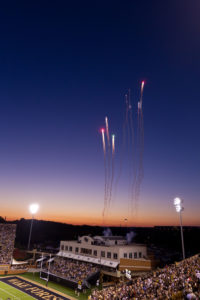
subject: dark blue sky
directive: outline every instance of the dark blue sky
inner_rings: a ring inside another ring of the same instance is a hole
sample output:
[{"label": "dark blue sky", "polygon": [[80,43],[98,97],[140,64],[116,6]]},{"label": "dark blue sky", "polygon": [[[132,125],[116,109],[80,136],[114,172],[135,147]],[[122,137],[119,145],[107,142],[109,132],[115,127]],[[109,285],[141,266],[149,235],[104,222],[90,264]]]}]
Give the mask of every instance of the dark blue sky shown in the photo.
[{"label": "dark blue sky", "polygon": [[[6,1],[0,4],[0,35],[1,39],[0,58],[0,195],[4,214],[10,217],[28,216],[27,207],[33,198],[41,204],[40,217],[71,222],[100,223],[103,205],[104,187],[103,154],[99,129],[104,123],[104,118],[107,114],[111,126],[116,135],[116,165],[118,165],[124,112],[124,94],[131,88],[132,101],[136,108],[141,80],[145,79],[146,83],[144,93],[144,179],[141,187],[140,206],[136,223],[129,216],[130,224],[171,224],[178,222],[172,206],[173,197],[178,195],[184,198],[185,211],[184,215],[186,223],[199,225],[199,187],[200,143],[199,138],[200,122],[199,118],[200,100],[199,84],[200,72],[200,4],[198,0],[138,1],[70,1]],[[119,224],[128,213],[127,189],[125,177],[121,181],[118,195],[115,200],[110,215],[111,224]],[[89,219],[92,213],[94,220]]]}]

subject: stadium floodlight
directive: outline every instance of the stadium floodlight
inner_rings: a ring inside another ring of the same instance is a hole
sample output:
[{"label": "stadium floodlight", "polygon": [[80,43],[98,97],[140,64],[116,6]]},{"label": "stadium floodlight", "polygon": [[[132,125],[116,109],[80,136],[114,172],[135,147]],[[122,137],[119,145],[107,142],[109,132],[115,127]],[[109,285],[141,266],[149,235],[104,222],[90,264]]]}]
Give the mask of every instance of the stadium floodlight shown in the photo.
[{"label": "stadium floodlight", "polygon": [[35,215],[33,214],[37,213],[38,209],[39,209],[39,205],[35,203],[33,204],[31,204],[29,208],[32,215]]},{"label": "stadium floodlight", "polygon": [[33,205],[32,203],[29,207],[29,209],[31,213],[32,217],[30,229],[29,235],[28,246],[28,250],[30,250],[30,244],[32,231],[34,216],[37,212],[39,208],[39,205],[35,203]]},{"label": "stadium floodlight", "polygon": [[182,217],[181,213],[184,209],[184,207],[182,205],[183,201],[179,198],[177,196],[174,200],[174,205],[176,210],[179,214],[180,218],[180,225],[181,235],[182,249],[182,253],[183,259],[185,259],[185,255],[184,242],[183,234],[182,221]]}]

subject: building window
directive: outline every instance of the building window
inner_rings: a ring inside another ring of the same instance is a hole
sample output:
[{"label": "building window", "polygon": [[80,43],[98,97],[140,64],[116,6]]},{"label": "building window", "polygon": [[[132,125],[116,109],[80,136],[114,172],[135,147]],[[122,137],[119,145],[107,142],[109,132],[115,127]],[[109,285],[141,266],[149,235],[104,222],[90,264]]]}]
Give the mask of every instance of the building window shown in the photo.
[{"label": "building window", "polygon": [[124,258],[127,258],[127,253],[124,253]]},{"label": "building window", "polygon": [[61,250],[64,250],[64,245],[61,245]]},{"label": "building window", "polygon": [[105,251],[101,251],[101,257],[105,257]]},{"label": "building window", "polygon": [[97,250],[94,250],[93,253],[94,256],[97,256]]},{"label": "building window", "polygon": [[117,245],[117,241],[115,241],[115,245]]},{"label": "building window", "polygon": [[134,252],[134,258],[137,258],[137,252]]},{"label": "building window", "polygon": [[143,253],[139,252],[139,258],[142,258],[142,254]]},{"label": "building window", "polygon": [[129,258],[132,259],[132,253],[129,253]]},{"label": "building window", "polygon": [[111,252],[107,252],[107,258],[111,258]]},{"label": "building window", "polygon": [[70,251],[72,251],[72,247],[70,245],[69,250]]},{"label": "building window", "polygon": [[77,252],[79,252],[79,248],[77,246],[75,249],[75,252],[79,253]]},{"label": "building window", "polygon": [[86,254],[86,255],[89,254],[91,255],[92,254],[92,250],[91,249],[81,248],[81,253]]},{"label": "building window", "polygon": [[65,250],[68,251],[68,246],[65,246]]},{"label": "building window", "polygon": [[118,257],[117,253],[114,253],[113,255],[113,259],[118,259]]}]

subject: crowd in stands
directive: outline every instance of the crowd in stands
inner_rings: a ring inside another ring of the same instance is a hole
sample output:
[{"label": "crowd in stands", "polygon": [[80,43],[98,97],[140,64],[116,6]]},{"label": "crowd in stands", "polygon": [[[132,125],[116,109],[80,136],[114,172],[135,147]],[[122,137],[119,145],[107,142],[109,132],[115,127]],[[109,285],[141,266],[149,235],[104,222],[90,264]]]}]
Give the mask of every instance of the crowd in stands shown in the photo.
[{"label": "crowd in stands", "polygon": [[28,264],[18,264],[16,265],[12,265],[11,268],[13,270],[27,270],[29,268]]},{"label": "crowd in stands", "polygon": [[57,257],[54,259],[54,263],[50,265],[50,272],[56,275],[75,282],[82,281],[86,279],[92,274],[98,271],[97,267],[90,263],[81,262],[66,258]]},{"label": "crowd in stands", "polygon": [[105,300],[109,299],[122,300],[134,299],[135,300],[145,300],[149,299],[160,300],[173,299],[171,300],[188,299],[194,300],[200,299],[200,256],[196,256],[189,259],[187,259],[179,263],[167,266],[163,269],[159,269],[143,277],[138,277],[128,282],[123,282],[119,283],[115,286],[113,286],[100,290],[95,289],[89,297],[89,299],[94,300],[100,299]]},{"label": "crowd in stands", "polygon": [[15,237],[16,231],[16,225],[10,224],[0,224],[0,265],[5,264],[9,264],[11,263],[11,259],[13,254]]}]

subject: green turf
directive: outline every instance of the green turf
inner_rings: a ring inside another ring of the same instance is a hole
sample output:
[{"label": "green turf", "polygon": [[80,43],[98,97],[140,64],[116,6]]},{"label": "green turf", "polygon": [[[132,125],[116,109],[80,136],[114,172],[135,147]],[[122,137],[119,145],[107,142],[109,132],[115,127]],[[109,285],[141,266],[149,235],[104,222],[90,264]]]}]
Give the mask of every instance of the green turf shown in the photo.
[{"label": "green turf", "polygon": [[[87,289],[85,294],[81,293],[80,293],[79,297],[76,295],[74,289],[69,288],[61,285],[57,283],[49,281],[48,286],[49,287],[53,289],[61,292],[67,296],[67,295],[73,297],[77,299],[84,300],[88,299],[88,297],[91,293],[91,290],[89,289]],[[45,286],[47,282],[41,279],[40,280],[39,273],[35,273],[33,276],[33,273],[26,273],[19,276],[23,277],[25,280],[26,278],[37,282]]]},{"label": "green turf", "polygon": [[5,283],[0,281],[0,300],[7,300],[9,297],[12,300],[33,300],[36,299],[32,297],[23,292],[18,290],[11,286],[6,284]]}]

